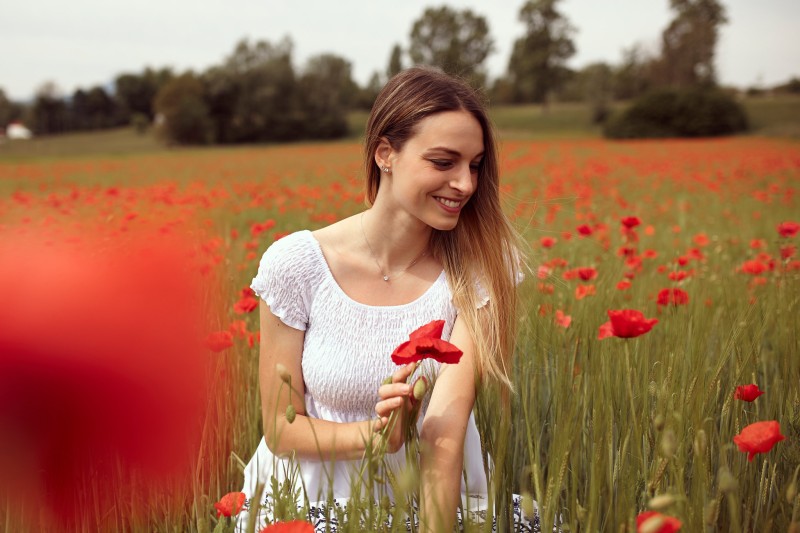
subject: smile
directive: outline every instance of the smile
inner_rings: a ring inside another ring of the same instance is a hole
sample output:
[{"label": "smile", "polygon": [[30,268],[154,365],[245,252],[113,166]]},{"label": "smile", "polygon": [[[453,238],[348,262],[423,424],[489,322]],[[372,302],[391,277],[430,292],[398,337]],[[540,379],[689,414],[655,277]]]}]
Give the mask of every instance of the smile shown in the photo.
[{"label": "smile", "polygon": [[440,197],[434,197],[439,203],[446,207],[453,209],[459,208],[463,202],[459,201],[456,201]]}]

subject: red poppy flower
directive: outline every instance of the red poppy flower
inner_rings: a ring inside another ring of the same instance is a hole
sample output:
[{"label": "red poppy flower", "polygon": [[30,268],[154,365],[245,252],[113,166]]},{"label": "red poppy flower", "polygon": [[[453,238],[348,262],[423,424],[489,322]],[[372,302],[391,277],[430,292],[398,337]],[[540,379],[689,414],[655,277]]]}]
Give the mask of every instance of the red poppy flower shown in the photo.
[{"label": "red poppy flower", "polygon": [[593,279],[597,277],[597,269],[590,267],[581,267],[576,270],[579,278],[584,281],[588,281]]},{"label": "red poppy flower", "polygon": [[229,518],[238,514],[241,510],[244,504],[246,497],[244,493],[240,492],[231,492],[226,494],[217,502],[214,505],[217,512],[217,517],[225,516]]},{"label": "red poppy flower", "polygon": [[434,320],[412,332],[409,336],[410,340],[428,337],[431,338],[441,339],[445,323],[445,320]]},{"label": "red poppy flower", "polygon": [[750,248],[755,249],[762,249],[766,247],[766,242],[762,239],[752,239],[750,242]]},{"label": "red poppy flower", "polygon": [[690,270],[691,271],[676,271],[670,272],[668,276],[671,281],[679,282],[684,280],[693,275],[694,271]]},{"label": "red poppy flower", "polygon": [[409,340],[399,345],[394,351],[391,356],[393,362],[398,365],[402,365],[431,358],[441,363],[450,364],[457,364],[464,353],[454,345],[441,339],[445,322],[444,320],[435,320],[413,331],[409,336]]},{"label": "red poppy flower", "polygon": [[617,290],[626,290],[631,287],[632,283],[628,280],[623,280],[619,282],[618,282],[616,286]]},{"label": "red poppy flower", "polygon": [[205,344],[213,352],[217,353],[233,346],[233,334],[229,331],[220,331],[211,333],[206,337]]},{"label": "red poppy flower", "polygon": [[761,274],[770,270],[768,265],[756,259],[746,261],[739,267],[739,271],[746,274],[757,276]]},{"label": "red poppy flower", "polygon": [[308,522],[297,520],[287,522],[277,522],[262,529],[259,533],[314,533],[314,526]]},{"label": "red poppy flower", "polygon": [[660,306],[664,306],[671,305],[676,306],[688,304],[689,300],[689,296],[687,292],[681,289],[675,288],[663,289],[657,294],[657,304]]},{"label": "red poppy flower", "polygon": [[575,290],[575,297],[577,300],[581,300],[588,296],[592,296],[596,294],[596,289],[594,285],[578,285]]},{"label": "red poppy flower", "polygon": [[709,237],[704,233],[699,233],[693,237],[693,241],[696,245],[700,247],[704,247],[708,245],[710,241]]},{"label": "red poppy flower", "polygon": [[540,243],[542,247],[546,248],[550,248],[556,244],[557,240],[557,239],[553,237],[546,236],[541,238],[540,239]]},{"label": "red poppy flower", "polygon": [[782,260],[787,260],[793,257],[796,253],[796,247],[793,245],[788,245],[780,248],[780,252]]},{"label": "red poppy flower", "polygon": [[750,384],[748,385],[743,385],[737,386],[735,391],[734,398],[748,402],[752,402],[761,395],[765,392],[759,389],[758,385],[754,384]]},{"label": "red poppy flower", "polygon": [[258,300],[252,296],[244,296],[238,301],[234,304],[234,311],[238,314],[244,314],[249,313],[255,310],[258,306]]},{"label": "red poppy flower", "polygon": [[[647,531],[653,533],[674,533],[680,530],[682,526],[682,522],[674,517],[664,515],[655,511],[647,511],[639,514],[636,519],[637,528],[637,532]],[[652,529],[651,525],[657,523],[662,524],[656,529]]]},{"label": "red poppy flower", "polygon": [[612,336],[623,338],[631,338],[639,336],[649,332],[656,323],[658,323],[658,319],[646,319],[641,311],[630,309],[625,309],[621,310],[608,310],[609,321],[600,326],[598,334],[598,339],[602,339]]},{"label": "red poppy flower", "polygon": [[799,223],[793,221],[781,222],[777,227],[777,230],[781,237],[794,237],[800,230],[800,223]]},{"label": "red poppy flower", "polygon": [[631,229],[640,225],[642,221],[638,217],[634,216],[628,216],[621,219],[621,222],[624,227],[628,229]]},{"label": "red poppy flower", "polygon": [[743,428],[739,435],[734,436],[733,441],[738,447],[740,451],[748,453],[748,460],[752,461],[757,453],[768,453],[776,443],[785,439],[785,436],[781,435],[780,430],[780,424],[776,421],[763,421],[751,424]]},{"label": "red poppy flower", "polygon": [[592,228],[588,225],[584,224],[582,225],[581,225],[576,228],[579,235],[584,236],[590,236],[593,232]]},{"label": "red poppy flower", "polygon": [[565,329],[569,327],[572,319],[570,315],[566,315],[562,310],[556,310],[555,315],[555,320],[556,324]]},{"label": "red poppy flower", "polygon": [[253,223],[250,229],[252,237],[256,237],[265,231],[270,229],[275,226],[275,220],[269,219],[262,223]]}]

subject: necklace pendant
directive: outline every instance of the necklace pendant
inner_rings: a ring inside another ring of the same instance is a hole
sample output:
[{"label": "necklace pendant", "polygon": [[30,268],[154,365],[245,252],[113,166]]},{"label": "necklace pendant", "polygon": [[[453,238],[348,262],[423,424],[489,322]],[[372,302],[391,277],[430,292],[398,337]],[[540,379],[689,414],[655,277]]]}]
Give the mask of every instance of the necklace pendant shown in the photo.
[{"label": "necklace pendant", "polygon": [[388,275],[384,275],[383,278],[383,280],[387,282],[389,281],[389,277]]}]

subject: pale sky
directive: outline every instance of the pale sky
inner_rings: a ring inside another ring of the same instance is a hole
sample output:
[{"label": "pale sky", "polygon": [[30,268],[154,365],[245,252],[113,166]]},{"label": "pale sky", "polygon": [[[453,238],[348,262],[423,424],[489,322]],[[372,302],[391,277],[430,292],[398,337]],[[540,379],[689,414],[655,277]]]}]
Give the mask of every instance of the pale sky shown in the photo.
[{"label": "pale sky", "polygon": [[[392,46],[397,43],[406,48],[411,25],[428,6],[448,5],[457,9],[469,8],[488,19],[496,50],[487,61],[490,76],[496,77],[505,71],[513,41],[524,31],[516,16],[524,0],[449,0],[442,2],[411,0],[225,0],[141,0],[122,2],[103,0],[0,0],[0,86],[11,99],[29,100],[44,81],[54,81],[67,96],[77,88],[108,84],[121,72],[140,72],[147,66],[200,71],[223,61],[240,39],[276,41],[288,34],[295,44],[293,60],[299,69],[309,56],[330,51],[351,61],[355,80],[364,84],[375,70],[385,71]],[[717,57],[718,81],[742,87],[780,83],[800,74],[800,0],[723,0],[730,22],[722,28]],[[671,18],[667,0],[564,0],[560,7],[578,31],[574,38],[578,53],[567,63],[574,69],[596,61],[619,63],[622,49],[639,41],[655,51],[660,33]]]}]

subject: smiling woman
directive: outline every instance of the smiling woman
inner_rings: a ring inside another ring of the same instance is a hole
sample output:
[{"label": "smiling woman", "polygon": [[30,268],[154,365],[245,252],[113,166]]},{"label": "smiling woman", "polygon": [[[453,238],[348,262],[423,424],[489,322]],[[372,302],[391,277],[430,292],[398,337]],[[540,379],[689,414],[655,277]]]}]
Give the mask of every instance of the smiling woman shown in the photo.
[{"label": "smiling woman", "polygon": [[[422,531],[449,531],[455,522],[486,515],[489,488],[478,431],[472,413],[478,387],[490,380],[507,386],[516,317],[516,282],[521,265],[517,235],[500,209],[496,145],[484,107],[472,89],[458,80],[431,69],[413,67],[390,80],[377,99],[368,122],[365,152],[368,210],[316,231],[295,232],[272,245],[265,253],[251,287],[261,298],[260,386],[265,437],[245,471],[244,491],[248,498],[238,526],[244,529],[252,515],[261,524],[276,519],[274,487],[286,486],[298,496],[298,508],[311,502],[309,517],[320,531],[337,530],[330,513],[319,510],[357,497],[398,499],[398,485],[368,477],[370,457],[381,453],[387,479],[402,479],[401,471],[419,466],[409,512]],[[405,365],[396,370],[389,355],[414,331],[427,323],[441,324],[441,338],[464,352],[457,364],[432,362]],[[417,421],[411,400],[413,373],[424,373],[433,379],[433,389]],[[420,433],[419,454],[410,451],[404,427],[416,426]],[[516,498],[515,511],[517,530],[532,531],[537,520],[524,518]]]}]

